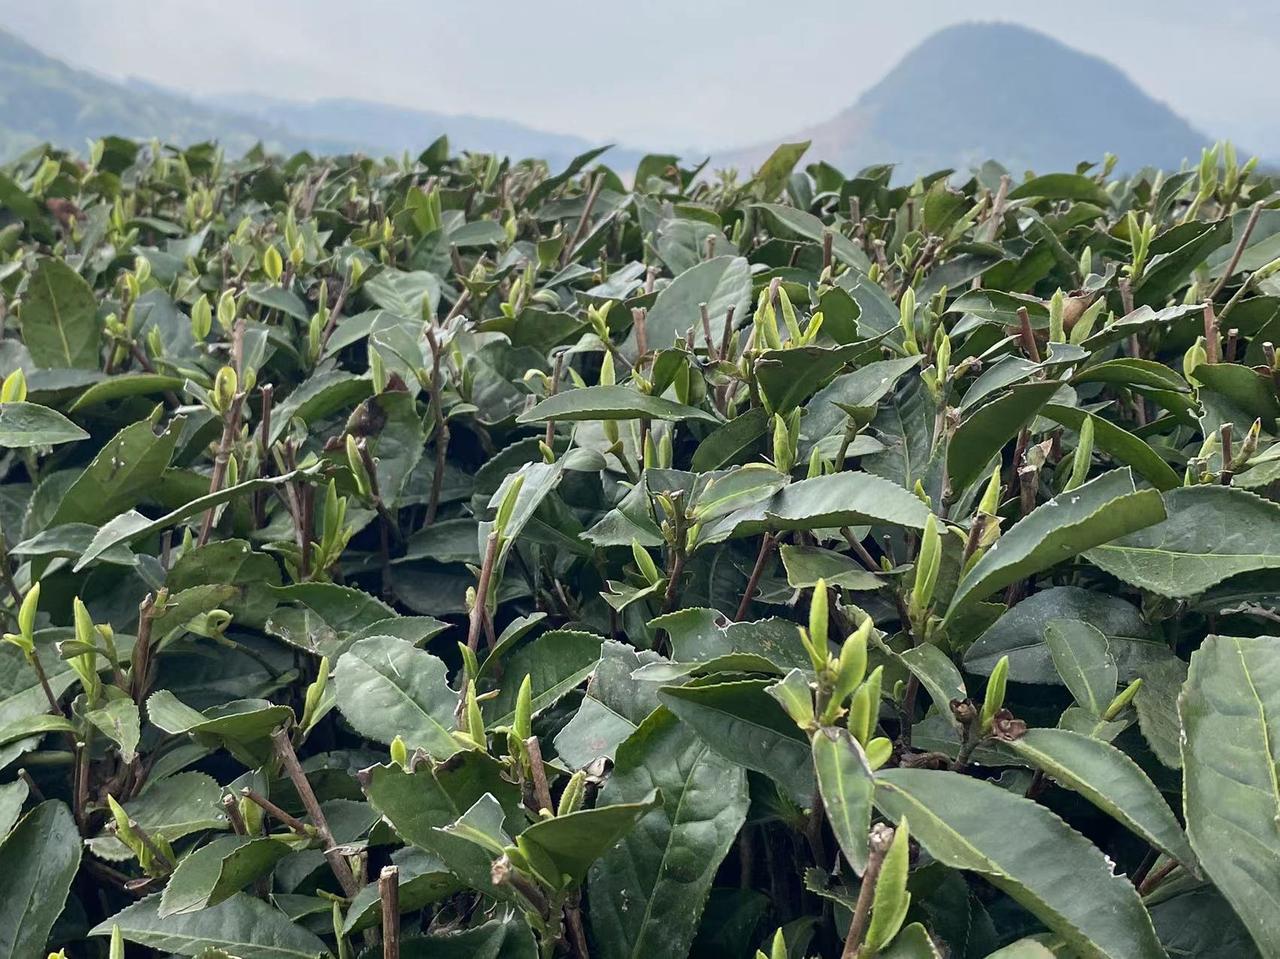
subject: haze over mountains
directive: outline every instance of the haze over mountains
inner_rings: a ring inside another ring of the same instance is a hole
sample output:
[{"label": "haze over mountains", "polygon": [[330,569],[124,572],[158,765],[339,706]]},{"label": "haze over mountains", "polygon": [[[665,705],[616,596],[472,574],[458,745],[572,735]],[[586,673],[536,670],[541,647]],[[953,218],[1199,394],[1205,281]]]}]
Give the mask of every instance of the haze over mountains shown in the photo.
[{"label": "haze over mountains", "polygon": [[[947,166],[965,170],[993,157],[1013,171],[1063,169],[1113,151],[1127,170],[1150,164],[1175,168],[1184,160],[1196,158],[1209,138],[1135,85],[1117,67],[1024,27],[1004,24],[970,24],[946,28],[925,40],[874,86],[832,119],[787,138],[814,141],[806,160],[824,159],[849,173],[871,163],[896,162],[907,176]],[[81,150],[86,140],[108,133],[185,142],[218,138],[235,154],[260,141],[270,149],[383,154],[417,151],[445,132],[455,147],[520,156],[542,156],[555,168],[594,145],[588,139],[538,130],[511,120],[440,113],[349,99],[306,102],[243,94],[196,100],[152,84],[114,81],[64,64],[0,30],[0,158],[46,141]],[[750,167],[762,160],[774,143],[725,149],[713,153],[712,165]],[[614,148],[608,159],[621,170],[634,166],[639,150]]]}]

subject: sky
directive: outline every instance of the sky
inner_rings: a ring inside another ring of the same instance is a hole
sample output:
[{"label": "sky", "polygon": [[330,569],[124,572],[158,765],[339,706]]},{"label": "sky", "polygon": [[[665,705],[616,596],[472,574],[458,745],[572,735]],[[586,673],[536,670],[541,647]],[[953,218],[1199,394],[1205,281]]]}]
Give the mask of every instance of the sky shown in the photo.
[{"label": "sky", "polygon": [[1209,135],[1280,153],[1280,90],[1272,65],[1280,62],[1280,23],[1267,0],[1231,0],[1213,5],[1191,0],[966,0],[895,0],[890,4],[860,0],[631,0],[497,0],[443,3],[434,0],[0,0],[0,25],[62,60],[116,78],[133,76],[197,95],[253,92],[302,100],[337,95],[439,111],[511,118],[540,129],[654,149],[714,148],[773,140],[839,113],[932,31],[964,20],[1002,20],[1024,24],[1116,63],[1151,96],[1166,102]]}]

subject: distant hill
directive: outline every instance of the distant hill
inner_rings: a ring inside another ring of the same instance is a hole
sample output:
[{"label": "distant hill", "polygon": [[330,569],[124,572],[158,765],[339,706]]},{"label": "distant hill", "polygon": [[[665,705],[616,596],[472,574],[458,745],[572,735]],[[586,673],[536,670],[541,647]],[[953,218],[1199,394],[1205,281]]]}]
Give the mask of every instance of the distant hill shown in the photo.
[{"label": "distant hill", "polygon": [[[586,139],[541,131],[507,120],[441,114],[353,100],[289,101],[249,94],[197,101],[152,83],[132,79],[123,83],[72,67],[46,55],[11,33],[0,30],[0,161],[44,142],[82,151],[87,141],[106,134],[183,143],[217,139],[233,154],[240,154],[261,140],[271,150],[290,152],[303,149],[326,153],[362,152],[378,156],[420,151],[445,132],[455,149],[468,149],[517,157],[538,156],[555,168],[594,146]],[[623,169],[634,166],[638,152],[613,149],[608,160]]]},{"label": "distant hill", "polygon": [[[847,109],[831,119],[785,139],[813,141],[805,161],[823,159],[848,172],[875,163],[895,162],[908,176],[949,167],[965,171],[992,157],[1014,172],[1068,169],[1083,160],[1098,161],[1107,151],[1118,155],[1122,170],[1151,165],[1176,168],[1185,159],[1196,159],[1208,139],[1165,105],[1144,93],[1121,70],[1103,59],[1075,50],[1039,32],[1011,24],[977,23],[949,27],[928,38]],[[745,169],[759,163],[773,146],[759,146],[716,156],[713,165],[735,164]]]},{"label": "distant hill", "polygon": [[9,33],[0,30],[0,157],[9,157],[45,141],[83,151],[87,140],[111,133],[136,138],[156,137],[186,144],[216,138],[222,141],[230,152],[241,152],[260,140],[277,149],[296,149],[299,141],[274,124],[255,118],[230,116],[164,90],[135,89],[88,72],[78,70],[48,56]]},{"label": "distant hill", "polygon": [[[397,155],[405,150],[418,151],[442,134],[448,136],[452,147],[519,158],[534,156],[547,160],[552,168],[564,166],[574,157],[599,144],[580,137],[544,132],[510,120],[466,115],[454,115],[353,99],[323,99],[305,102],[264,97],[253,93],[214,98],[205,102],[224,109],[278,124],[302,139],[319,141],[341,139],[359,143],[366,152]],[[641,154],[616,148],[608,153],[606,161],[624,168],[632,167]]]}]

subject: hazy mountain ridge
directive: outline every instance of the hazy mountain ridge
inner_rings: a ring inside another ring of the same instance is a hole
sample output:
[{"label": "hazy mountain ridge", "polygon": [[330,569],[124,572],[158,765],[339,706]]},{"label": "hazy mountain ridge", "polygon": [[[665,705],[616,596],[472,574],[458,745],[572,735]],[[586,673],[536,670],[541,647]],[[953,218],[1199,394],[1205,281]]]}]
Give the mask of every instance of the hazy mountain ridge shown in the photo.
[{"label": "hazy mountain ridge", "polygon": [[[1107,151],[1117,155],[1124,170],[1149,165],[1177,168],[1184,159],[1196,159],[1209,140],[1166,105],[1146,94],[1115,65],[1022,26],[999,23],[974,23],[945,28],[925,40],[851,106],[824,123],[799,131],[785,139],[813,141],[805,161],[824,160],[849,171],[875,163],[895,163],[909,175],[950,167],[964,171],[994,157],[1011,171],[1066,169],[1081,161],[1099,161]],[[773,144],[761,145],[717,155],[716,165],[754,166],[767,155]]]},{"label": "hazy mountain ridge", "polygon": [[[1124,170],[1150,164],[1174,168],[1196,156],[1209,139],[1162,103],[1145,94],[1117,66],[1029,29],[1009,24],[977,23],[946,28],[926,39],[881,80],[830,120],[787,137],[813,141],[805,162],[824,159],[849,172],[873,163],[894,162],[907,176],[951,166],[963,171],[993,157],[1013,172],[1068,168],[1083,160],[1098,161],[1106,151],[1117,154]],[[443,133],[455,148],[515,156],[540,156],[557,168],[595,144],[586,138],[538,130],[513,120],[442,113],[354,99],[289,100],[249,93],[194,99],[147,81],[120,82],[68,66],[0,29],[0,159],[45,141],[82,150],[86,140],[109,133],[182,142],[218,139],[234,154],[260,141],[273,150],[336,153],[356,151],[379,155],[418,151]],[[713,152],[713,167],[758,165],[773,147],[773,143]],[[605,160],[621,172],[633,168],[641,153],[616,146]]]},{"label": "hazy mountain ridge", "polygon": [[[572,158],[600,144],[581,137],[542,131],[509,119],[442,113],[356,99],[325,99],[302,101],[264,97],[250,92],[207,99],[206,103],[232,112],[274,121],[304,140],[342,138],[362,145],[366,151],[382,154],[397,154],[407,149],[416,153],[440,135],[447,135],[454,148],[519,157],[536,156],[546,159],[553,168],[566,165]],[[616,147],[607,154],[613,163],[638,160],[640,152]]]},{"label": "hazy mountain ridge", "polygon": [[10,156],[46,141],[74,149],[84,149],[86,141],[109,133],[138,138],[156,137],[186,143],[217,138],[232,151],[244,151],[259,140],[276,149],[295,148],[297,144],[287,133],[272,124],[246,117],[232,117],[213,111],[177,94],[153,88],[146,90],[134,89],[47,56],[11,34],[0,30],[0,156]]},{"label": "hazy mountain ridge", "polygon": [[[320,153],[362,152],[377,155],[418,152],[443,133],[449,136],[453,147],[520,157],[539,155],[555,167],[595,145],[583,138],[544,132],[510,120],[440,113],[356,100],[291,101],[251,94],[197,100],[151,82],[135,79],[120,82],[72,67],[43,53],[14,35],[0,29],[0,158],[11,157],[43,142],[81,150],[87,141],[106,134],[187,143],[217,139],[232,153],[241,153],[260,141],[270,149],[289,152],[305,149]],[[638,151],[610,150],[612,162],[634,165]]]}]

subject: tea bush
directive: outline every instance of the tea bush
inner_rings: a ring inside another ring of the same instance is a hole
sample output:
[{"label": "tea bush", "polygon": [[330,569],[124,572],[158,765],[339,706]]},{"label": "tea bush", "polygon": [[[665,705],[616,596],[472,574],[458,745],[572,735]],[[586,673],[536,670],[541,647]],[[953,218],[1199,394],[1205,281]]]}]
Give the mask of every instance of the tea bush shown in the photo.
[{"label": "tea bush", "polygon": [[1115,176],[1113,165],[1022,178],[995,166],[894,186],[887,166],[847,176],[785,144],[748,180],[656,156],[618,172],[596,151],[560,171],[432,146],[418,158],[270,157],[103,139],[82,159],[46,148],[0,174],[0,447],[4,639],[0,670],[0,957],[166,954],[281,959],[309,956],[668,957],[1240,957],[1280,955],[1280,638],[1279,444],[1280,198],[1274,181],[1224,147],[1183,172]]}]

